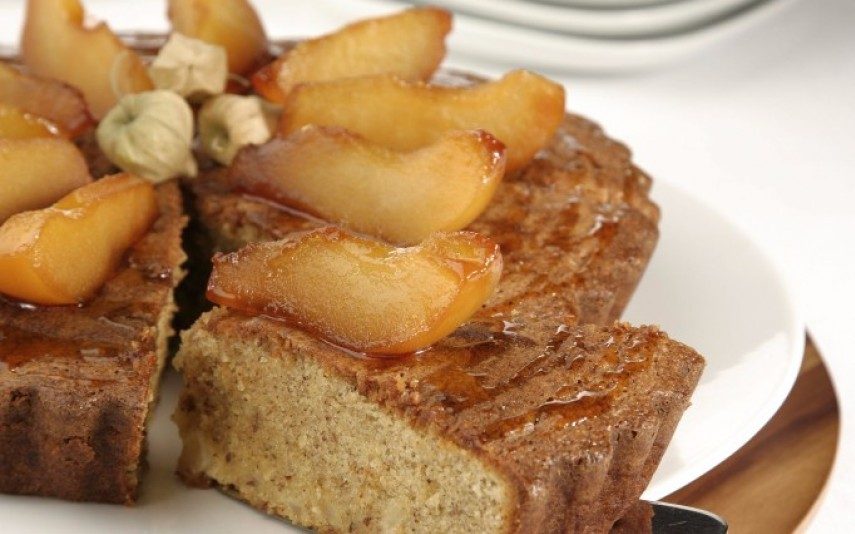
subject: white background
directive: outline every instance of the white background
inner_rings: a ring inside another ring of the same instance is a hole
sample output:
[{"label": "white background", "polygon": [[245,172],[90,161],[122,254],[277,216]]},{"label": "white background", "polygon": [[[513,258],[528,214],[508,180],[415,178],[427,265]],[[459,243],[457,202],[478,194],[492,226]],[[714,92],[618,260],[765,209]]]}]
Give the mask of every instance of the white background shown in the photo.
[{"label": "white background", "polygon": [[[566,84],[569,108],[602,122],[610,134],[633,147],[636,161],[660,181],[667,181],[695,194],[726,213],[773,256],[787,276],[813,336],[831,370],[843,412],[842,436],[834,473],[823,502],[809,529],[818,532],[844,532],[850,530],[855,500],[855,354],[853,347],[855,288],[855,90],[855,3],[851,0],[800,0],[749,30],[682,63],[641,75],[600,77],[547,73]],[[373,14],[390,8],[367,0],[255,1],[271,36],[310,35],[329,30],[359,14]],[[165,29],[164,5],[157,1],[88,0],[86,4],[96,16],[107,18],[116,29]],[[0,0],[0,44],[15,44],[20,26],[23,0]],[[501,73],[500,68],[460,58],[452,37],[450,62],[491,74]]]}]

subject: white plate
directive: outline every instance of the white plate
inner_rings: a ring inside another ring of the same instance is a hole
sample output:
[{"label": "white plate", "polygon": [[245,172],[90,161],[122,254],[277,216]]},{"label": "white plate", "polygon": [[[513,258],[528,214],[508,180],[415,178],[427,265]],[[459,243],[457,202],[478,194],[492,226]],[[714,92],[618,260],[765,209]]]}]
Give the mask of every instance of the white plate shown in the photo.
[{"label": "white plate", "polygon": [[[625,317],[635,323],[658,323],[675,338],[694,346],[706,356],[708,364],[700,384],[645,497],[656,500],[685,485],[718,464],[749,440],[780,406],[795,380],[803,354],[804,328],[783,284],[770,262],[748,238],[727,222],[726,218],[695,199],[666,184],[657,184],[653,195],[663,208],[662,236],[654,258]],[[3,532],[30,533],[67,532],[204,532],[208,534],[224,532],[281,533],[290,530],[287,524],[264,515],[213,490],[197,490],[184,487],[173,475],[180,446],[170,415],[175,405],[179,379],[169,372],[150,435],[149,469],[143,484],[141,502],[135,507],[72,503],[41,498],[0,495],[0,515]]]},{"label": "white plate", "polygon": [[462,57],[464,65],[467,57],[508,67],[524,67],[560,72],[576,71],[595,73],[611,73],[643,71],[690,57],[704,49],[751,27],[780,10],[794,0],[765,0],[751,6],[748,10],[690,32],[665,37],[632,39],[599,39],[565,35],[525,28],[465,15],[455,16],[455,30],[448,39],[455,58]]},{"label": "white plate", "polygon": [[635,324],[658,324],[672,337],[695,348],[706,358],[707,364],[699,385],[666,453],[644,496],[648,499],[659,499],[684,486],[719,464],[753,437],[774,414],[786,398],[798,374],[803,357],[805,333],[804,324],[778,271],[757,245],[730,223],[725,216],[671,185],[656,182],[652,198],[662,207],[661,235],[659,244],[646,273],[624,316],[625,320]]},{"label": "white plate", "polygon": [[438,5],[458,12],[514,25],[590,37],[649,37],[685,31],[703,26],[747,8],[759,0],[685,0],[681,2],[627,9],[596,10],[583,8],[551,5],[522,0],[413,0],[413,3]]},{"label": "white plate", "polygon": [[687,2],[692,0],[529,0],[531,2],[584,8],[591,9],[617,9],[642,7],[681,2]]}]

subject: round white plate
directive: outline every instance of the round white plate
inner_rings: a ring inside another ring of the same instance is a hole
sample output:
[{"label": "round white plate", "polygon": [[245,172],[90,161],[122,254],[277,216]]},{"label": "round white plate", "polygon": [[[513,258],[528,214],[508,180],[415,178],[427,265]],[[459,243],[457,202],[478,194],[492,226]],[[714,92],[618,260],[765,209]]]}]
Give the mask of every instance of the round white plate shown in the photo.
[{"label": "round white plate", "polygon": [[[751,240],[726,221],[725,217],[670,185],[658,183],[653,196],[662,208],[661,240],[652,261],[624,319],[636,323],[658,323],[674,338],[693,346],[707,358],[707,366],[699,386],[663,460],[644,496],[657,500],[695,479],[735,452],[767,422],[782,403],[797,376],[803,354],[804,326],[775,268]],[[173,474],[180,448],[176,429],[170,420],[179,387],[178,377],[171,371],[167,376],[150,435],[149,465],[142,489],[142,499],[136,507],[73,503],[33,497],[0,495],[0,515],[4,532],[29,533],[65,532],[226,532],[283,533],[293,527],[260,513],[216,491],[185,488]]]},{"label": "round white plate", "polygon": [[543,4],[526,0],[417,0],[413,2],[437,5],[462,13],[518,26],[527,26],[538,29],[590,37],[651,37],[679,32],[700,27],[747,8],[760,0],[686,0],[679,2],[626,9],[599,10]]},{"label": "round white plate", "polygon": [[666,453],[644,496],[648,499],[659,499],[689,483],[717,465],[750,440],[775,413],[790,391],[799,371],[803,356],[805,335],[804,324],[777,269],[752,240],[727,221],[727,217],[670,184],[655,183],[652,197],[662,208],[660,242],[646,273],[623,318],[634,324],[658,324],[673,338],[692,346],[706,358],[707,364],[699,385]]},{"label": "round white plate", "polygon": [[465,15],[455,16],[455,31],[449,36],[450,48],[456,57],[471,58],[507,67],[524,67],[559,72],[620,73],[641,71],[675,62],[692,56],[704,49],[751,27],[787,6],[793,0],[763,0],[744,11],[693,31],[663,37],[631,39],[601,39],[567,35],[521,27]]},{"label": "round white plate", "polygon": [[633,8],[681,2],[687,2],[692,0],[528,0],[537,3],[538,3],[577,7],[589,9],[604,9],[602,10],[614,9]]}]

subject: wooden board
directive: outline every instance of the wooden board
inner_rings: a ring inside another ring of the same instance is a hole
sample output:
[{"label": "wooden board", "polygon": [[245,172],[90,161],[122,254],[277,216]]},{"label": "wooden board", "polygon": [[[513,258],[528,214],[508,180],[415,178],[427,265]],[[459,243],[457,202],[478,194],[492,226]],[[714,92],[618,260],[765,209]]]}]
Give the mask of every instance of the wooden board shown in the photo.
[{"label": "wooden board", "polygon": [[782,533],[795,531],[805,524],[821,495],[832,466],[838,441],[839,417],[838,405],[830,377],[815,346],[808,336],[803,364],[793,390],[777,413],[753,439],[727,460],[701,478],[662,500],[709,510],[726,518],[733,533]]}]

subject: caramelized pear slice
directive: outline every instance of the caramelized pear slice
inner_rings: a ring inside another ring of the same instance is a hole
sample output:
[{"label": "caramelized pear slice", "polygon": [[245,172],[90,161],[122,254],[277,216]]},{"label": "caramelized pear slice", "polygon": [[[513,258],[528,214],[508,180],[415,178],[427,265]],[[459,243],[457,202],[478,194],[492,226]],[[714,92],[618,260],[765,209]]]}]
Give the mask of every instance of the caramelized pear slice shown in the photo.
[{"label": "caramelized pear slice", "polygon": [[10,65],[0,62],[0,103],[17,109],[26,114],[48,122],[58,129],[58,133],[71,138],[76,137],[88,130],[94,123],[83,96],[77,89],[58,81],[25,74]]},{"label": "caramelized pear slice", "polygon": [[[85,159],[73,143],[61,138],[35,138],[33,139],[0,139],[0,223],[16,213],[48,206],[69,192],[90,182],[91,180]],[[0,130],[2,130],[2,115],[0,115]]]},{"label": "caramelized pear slice", "polygon": [[469,87],[445,87],[406,82],[389,75],[347,79],[306,84],[296,87],[289,96],[280,123],[280,133],[287,135],[308,124],[343,127],[379,144],[398,150],[410,150],[431,144],[449,130],[485,129],[507,146],[507,170],[511,172],[525,165],[551,139],[564,117],[564,91],[562,86],[536,74],[519,70],[508,73],[499,80]]},{"label": "caramelized pear slice", "polygon": [[287,94],[299,83],[320,81],[379,74],[393,74],[404,80],[416,81],[429,79],[442,61],[446,53],[445,38],[451,29],[451,13],[433,6],[409,9],[393,15],[364,20],[348,25],[333,33],[317,38],[303,41],[255,74],[252,79],[256,92],[275,103],[284,103]]},{"label": "caramelized pear slice", "polygon": [[261,22],[255,10],[247,0],[168,0],[168,15],[174,30],[184,35],[223,47],[227,54],[229,71],[239,74],[247,74],[256,67],[267,52],[267,38]]},{"label": "caramelized pear slice", "polygon": [[49,122],[41,118],[25,112],[19,108],[5,104],[0,101],[0,139],[24,139],[40,137],[53,137],[59,134],[58,128]]},{"label": "caramelized pear slice", "polygon": [[502,261],[498,246],[485,237],[471,232],[436,233],[417,247],[400,249],[350,234],[332,226],[273,242],[253,243],[234,253],[214,256],[214,268],[208,286],[208,298],[216,303],[245,312],[287,319],[337,344],[354,350],[383,355],[410,353],[431,345],[451,332],[478,310],[493,291],[501,274]]},{"label": "caramelized pear slice", "polygon": [[21,44],[24,63],[33,73],[65,82],[81,90],[95,118],[102,118],[124,94],[149,90],[153,87],[143,63],[139,56],[122,43],[120,39],[102,22],[90,27],[84,24],[85,13],[79,0],[29,0]]},{"label": "caramelized pear slice", "polygon": [[276,138],[263,145],[244,148],[237,156],[229,171],[231,181],[238,189],[303,211],[358,231],[400,244],[417,244],[436,231],[454,231],[465,227],[485,209],[504,173],[504,146],[491,135],[482,131],[451,131],[431,145],[411,152],[395,152],[341,129],[309,126],[286,138]]},{"label": "caramelized pear slice", "polygon": [[76,190],[61,199],[49,208],[20,213],[9,218],[0,228],[0,293],[30,303],[50,305],[80,303],[91,297],[103,284],[118,265],[127,248],[143,236],[156,217],[158,212],[153,185],[128,173],[104,178]]}]

